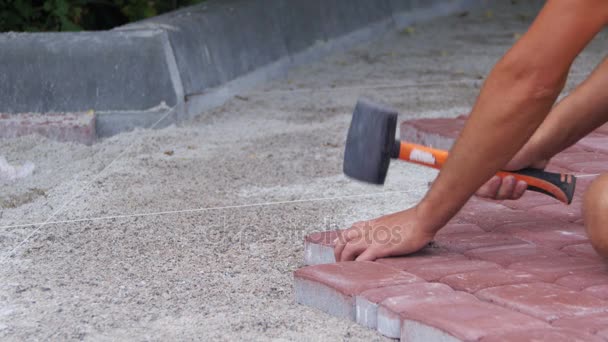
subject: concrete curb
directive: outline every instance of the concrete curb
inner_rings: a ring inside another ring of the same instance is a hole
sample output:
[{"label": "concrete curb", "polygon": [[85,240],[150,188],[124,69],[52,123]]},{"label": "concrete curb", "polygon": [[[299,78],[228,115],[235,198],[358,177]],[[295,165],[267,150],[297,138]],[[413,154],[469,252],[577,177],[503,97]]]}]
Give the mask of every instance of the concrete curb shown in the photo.
[{"label": "concrete curb", "polygon": [[175,107],[178,101],[176,91],[171,79],[162,41],[165,34],[163,30],[139,30],[135,31],[117,31],[66,33],[4,34],[0,36],[0,92],[1,112],[7,114],[32,113],[63,113],[96,111],[97,135],[104,136],[140,125],[123,119],[117,120],[121,127],[111,129],[106,133],[105,115],[136,112],[144,116],[155,111],[160,107]]},{"label": "concrete curb", "polygon": [[32,113],[59,113],[96,111],[96,136],[105,137],[139,127],[158,128],[183,121],[222,104],[235,95],[263,82],[283,76],[292,68],[318,59],[333,52],[341,51],[393,29],[403,28],[411,24],[479,5],[482,0],[436,0],[432,1],[410,0],[331,0],[236,0],[232,1],[211,1],[109,31],[72,33],[0,34],[0,113],[9,114]]}]

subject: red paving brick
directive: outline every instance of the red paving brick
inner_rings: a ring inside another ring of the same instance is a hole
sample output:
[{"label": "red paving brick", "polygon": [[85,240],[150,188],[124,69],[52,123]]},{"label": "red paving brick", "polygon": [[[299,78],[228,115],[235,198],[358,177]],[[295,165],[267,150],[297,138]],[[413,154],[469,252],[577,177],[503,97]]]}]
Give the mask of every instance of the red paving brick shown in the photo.
[{"label": "red paving brick", "polygon": [[545,170],[549,172],[558,173],[570,174],[574,174],[572,171],[564,167],[557,165],[553,163],[549,162],[546,167]]},{"label": "red paving brick", "polygon": [[601,256],[600,257],[590,243],[584,243],[582,244],[576,244],[567,246],[561,249],[561,251],[571,256],[584,257],[596,260],[605,260]]},{"label": "red paving brick", "polygon": [[483,200],[473,197],[450,222],[455,223],[471,223],[477,225],[485,231],[494,231],[502,225],[511,223],[534,222],[547,220],[546,216],[541,214],[535,213],[529,211],[515,210],[510,209],[499,203]]},{"label": "red paving brick", "polygon": [[544,283],[509,285],[481,290],[476,295],[481,299],[495,303],[547,321],[551,321],[565,317],[572,317],[589,315],[606,311],[608,303],[598,299],[588,294],[578,292],[557,285]]},{"label": "red paving brick", "polygon": [[552,282],[567,275],[599,271],[605,269],[605,266],[599,262],[584,258],[571,257],[562,257],[538,259],[536,260],[519,262],[509,265],[509,269],[519,270],[533,274],[548,282]]},{"label": "red paving brick", "polygon": [[428,281],[436,281],[448,275],[473,271],[480,270],[495,269],[500,267],[499,265],[491,262],[476,260],[449,260],[444,262],[422,265],[408,268],[407,271],[420,277]]},{"label": "red paving brick", "polygon": [[505,267],[517,262],[534,260],[561,257],[567,257],[565,253],[552,249],[541,247],[531,244],[522,244],[518,245],[512,245],[488,247],[471,250],[464,253],[467,257],[494,262]]},{"label": "red paving brick", "polygon": [[482,342],[502,342],[506,341],[529,342],[547,341],[556,342],[599,342],[604,340],[602,338],[589,334],[570,329],[565,329],[547,328],[545,329],[518,331],[504,334],[485,337],[480,340]]},{"label": "red paving brick", "polygon": [[403,308],[400,316],[403,321],[401,336],[401,341],[408,341],[420,336],[425,336],[428,341],[438,340],[445,332],[459,340],[474,341],[487,336],[515,331],[523,331],[533,329],[549,328],[547,324],[530,316],[477,300],[473,297],[460,295],[438,298],[430,303],[420,302],[409,305]]},{"label": "red paving brick", "polygon": [[429,264],[442,263],[447,261],[464,260],[468,260],[465,256],[461,254],[448,251],[444,248],[434,247],[427,247],[421,251],[407,256],[378,259],[377,262],[402,270],[406,270],[415,267]]},{"label": "red paving brick", "polygon": [[501,227],[504,225],[518,223],[530,223],[548,221],[555,221],[541,213],[535,213],[530,211],[514,210],[508,208],[501,204],[503,208],[492,211],[487,210],[483,210],[466,214],[468,216],[463,216],[461,211],[452,221],[452,222],[476,224],[486,232],[501,232]]},{"label": "red paving brick", "polygon": [[463,296],[471,296],[467,294],[454,292],[450,287],[439,283],[417,283],[408,285],[408,291],[399,296],[393,296],[385,299],[379,303],[377,310],[377,328],[379,332],[388,337],[395,338],[399,338],[400,334],[402,320],[400,314],[416,303],[424,303],[428,305],[435,305],[438,300],[445,297],[455,297],[461,300]]},{"label": "red paving brick", "polygon": [[[379,303],[389,298],[401,296],[415,293],[427,296],[431,294],[435,295],[438,293],[430,291],[433,290],[446,293],[454,291],[450,288],[439,284],[423,283],[413,283],[413,284],[389,286],[367,290],[357,295],[355,300],[356,304],[356,322],[369,328],[375,329],[377,326],[377,312]],[[422,288],[428,292],[420,292]]]},{"label": "red paving brick", "polygon": [[421,279],[415,276],[378,263],[370,262],[343,262],[339,263],[308,266],[295,271],[294,276],[296,302],[310,306],[335,316],[349,319],[355,321],[356,317],[355,295],[367,290],[377,288],[402,284],[408,284],[421,281]]},{"label": "red paving brick", "polygon": [[565,246],[582,243],[588,241],[587,235],[583,227],[577,225],[573,227],[550,229],[537,229],[533,224],[525,228],[516,228],[511,230],[514,237],[516,237],[526,242],[549,248],[559,249]]},{"label": "red paving brick", "polygon": [[[572,173],[572,171],[556,163],[553,159],[549,161],[545,168],[546,171],[560,173]],[[589,153],[587,152],[580,152],[583,153]]]},{"label": "red paving brick", "polygon": [[539,214],[559,220],[567,222],[574,222],[582,218],[582,200],[579,198],[575,198],[570,205],[565,205],[561,203],[557,204],[545,205],[539,206],[531,209],[527,212],[534,214],[534,213]]},{"label": "red paving brick", "polygon": [[566,222],[558,220],[550,219],[534,222],[525,222],[505,224],[500,226],[496,231],[501,233],[512,234],[516,232],[525,231],[534,231],[532,232],[549,231],[558,230],[568,232],[570,231],[575,232],[579,232],[584,229],[582,225],[570,222]]},{"label": "red paving brick", "polygon": [[593,131],[593,133],[597,134],[601,134],[608,135],[608,124],[605,124],[601,126],[600,127]]},{"label": "red paving brick", "polygon": [[42,135],[50,139],[65,142],[75,142],[90,145],[96,141],[95,114],[93,113],[79,112],[81,113],[49,113],[42,115],[33,113],[15,114],[0,114],[0,138],[11,138],[34,134]]},{"label": "red paving brick", "polygon": [[[429,291],[434,289],[448,293],[453,291],[451,288],[434,283],[428,283],[423,281],[402,285],[396,285],[379,288],[375,288],[361,292],[361,293],[356,296],[362,298],[372,303],[379,303],[389,298],[409,295],[414,291]],[[425,295],[431,294],[424,292]]]},{"label": "red paving brick", "polygon": [[581,145],[577,144],[576,144],[562,151],[561,153],[573,153],[586,152],[590,152],[584,148]]},{"label": "red paving brick", "polygon": [[[375,262],[327,264],[300,269],[294,274],[296,301],[336,316],[354,320],[367,327],[376,328],[387,336],[407,340],[414,337],[429,340],[533,341],[538,340],[565,341],[594,341],[595,337],[608,338],[608,262],[598,256],[588,242],[581,215],[582,196],[595,177],[578,178],[574,204],[567,206],[539,193],[528,192],[519,201],[492,201],[473,197],[448,225],[438,233],[433,244],[410,256],[380,259]],[[563,172],[590,173],[608,169],[608,127],[599,130],[607,135],[594,134],[553,158],[548,169]],[[462,126],[463,120],[431,119],[403,124],[412,142],[450,145]],[[314,264],[333,263],[333,242],[337,232],[323,232],[309,235],[305,240],[305,262]]]},{"label": "red paving brick", "polygon": [[507,234],[493,233],[468,233],[457,233],[441,235],[436,236],[435,241],[438,245],[454,252],[462,253],[476,248],[496,246],[517,245],[525,242]]},{"label": "red paving brick", "polygon": [[599,331],[597,334],[597,336],[605,340],[608,340],[608,329],[604,329],[606,330]]},{"label": "red paving brick", "polygon": [[597,285],[608,285],[608,272],[604,271],[596,271],[594,272],[582,272],[577,274],[569,275],[560,278],[555,281],[555,284],[569,288],[575,290],[582,290],[589,287]]},{"label": "red paving brick", "polygon": [[577,144],[587,151],[596,152],[608,153],[608,137],[600,135],[590,136],[584,138],[580,140]]},{"label": "red paving brick", "polygon": [[342,262],[338,263],[311,266],[299,269],[295,273],[295,277],[320,283],[328,286],[346,295],[355,295],[367,290],[380,287],[412,283],[422,281],[418,277],[400,270],[379,263],[371,262]]},{"label": "red paving brick", "polygon": [[488,212],[496,213],[505,210],[505,208],[499,201],[495,201],[477,197],[472,197],[463,207],[457,216],[462,216],[463,220],[469,217],[474,219],[476,215]]},{"label": "red paving brick", "polygon": [[603,173],[608,171],[608,163],[604,161],[592,161],[591,162],[587,162],[572,164],[568,168],[577,174],[590,174]]},{"label": "red paving brick", "polygon": [[333,251],[334,245],[333,241],[338,237],[338,230],[326,231],[313,233],[305,237],[304,246],[304,265],[313,265],[331,263],[335,262],[335,259]]},{"label": "red paving brick", "polygon": [[441,235],[457,233],[484,233],[484,230],[477,226],[478,225],[463,223],[465,224],[451,223],[441,229],[437,234],[438,236]]},{"label": "red paving brick", "polygon": [[473,293],[486,288],[506,285],[537,282],[541,281],[540,277],[521,271],[498,268],[495,269],[486,269],[450,275],[440,279],[440,282],[450,286],[451,287],[456,290]]},{"label": "red paving brick", "polygon": [[605,300],[608,300],[608,284],[604,284],[602,285],[597,285],[589,287],[582,291],[582,293],[586,293],[594,296],[595,297]]},{"label": "red paving brick", "polygon": [[552,158],[551,162],[556,164],[567,169],[572,170],[570,167],[574,164],[595,161],[599,161],[608,162],[608,155],[606,154],[594,152],[579,152],[577,153],[560,153]]},{"label": "red paving brick", "polygon": [[520,199],[516,200],[505,200],[499,203],[505,206],[512,209],[517,210],[529,210],[529,209],[544,205],[548,205],[561,203],[556,199],[540,193],[530,191],[526,191]]},{"label": "red paving brick", "polygon": [[571,329],[579,331],[593,334],[608,327],[608,313],[604,312],[605,313],[601,313],[582,317],[568,317],[557,320],[551,323],[554,327]]}]

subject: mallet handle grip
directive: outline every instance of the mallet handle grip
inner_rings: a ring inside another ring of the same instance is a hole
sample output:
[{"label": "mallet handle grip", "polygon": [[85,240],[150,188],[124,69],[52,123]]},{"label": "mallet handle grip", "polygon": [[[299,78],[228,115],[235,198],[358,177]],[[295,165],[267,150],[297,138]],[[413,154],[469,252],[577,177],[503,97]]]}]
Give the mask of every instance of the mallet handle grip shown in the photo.
[{"label": "mallet handle grip", "polygon": [[[542,170],[529,168],[517,171],[501,171],[496,174],[500,177],[513,176],[518,180],[525,181],[528,185],[528,190],[539,192],[550,196],[557,199],[562,202],[570,204],[572,201],[576,184],[576,177],[570,174],[563,174],[548,172]],[[396,141],[395,148],[392,157],[406,161],[438,169],[441,169],[448,156],[448,152],[443,150],[435,149],[424,146],[400,141]]]}]

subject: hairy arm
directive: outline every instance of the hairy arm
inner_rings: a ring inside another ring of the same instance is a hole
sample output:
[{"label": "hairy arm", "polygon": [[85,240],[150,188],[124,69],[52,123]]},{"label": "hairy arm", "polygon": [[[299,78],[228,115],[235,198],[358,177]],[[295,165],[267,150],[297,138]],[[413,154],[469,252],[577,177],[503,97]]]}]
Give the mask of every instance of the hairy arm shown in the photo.
[{"label": "hairy arm", "polygon": [[555,107],[526,144],[522,150],[522,154],[527,156],[530,161],[550,159],[556,154],[572,145],[595,129],[608,121],[608,98],[607,94],[608,86],[608,57],[593,72],[590,77],[581,84]]},{"label": "hairy arm", "polygon": [[445,165],[427,195],[418,206],[418,215],[433,222],[428,226],[437,231],[460,209],[477,189],[508,162],[532,136],[548,114],[563,86],[572,62],[580,52],[608,21],[608,2],[603,0],[549,0],[528,31],[496,65],[486,80],[471,114]]},{"label": "hairy arm", "polygon": [[[575,143],[594,130],[608,121],[608,96],[605,95],[608,88],[608,58],[606,58],[583,83],[555,106],[530,139],[505,167],[506,170],[519,170],[527,167],[544,168],[553,156]],[[526,183],[522,181],[516,181],[512,176],[504,179],[495,176],[477,191],[478,196],[496,199],[518,199],[523,195],[527,187]]]}]

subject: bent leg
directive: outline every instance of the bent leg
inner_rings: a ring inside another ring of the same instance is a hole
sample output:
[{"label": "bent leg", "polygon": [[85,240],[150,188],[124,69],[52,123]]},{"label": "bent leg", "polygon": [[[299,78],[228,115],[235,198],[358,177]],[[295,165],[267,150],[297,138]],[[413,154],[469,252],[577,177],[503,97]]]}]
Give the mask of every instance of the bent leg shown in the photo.
[{"label": "bent leg", "polygon": [[589,187],[584,197],[583,214],[586,230],[592,245],[597,252],[602,256],[608,258],[608,174],[603,174],[594,181]]}]

